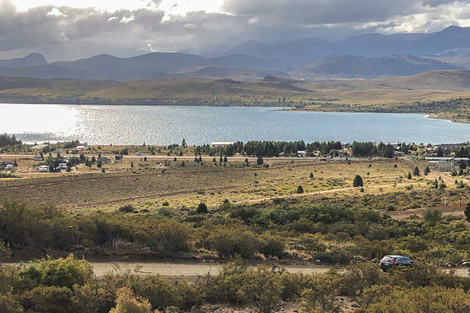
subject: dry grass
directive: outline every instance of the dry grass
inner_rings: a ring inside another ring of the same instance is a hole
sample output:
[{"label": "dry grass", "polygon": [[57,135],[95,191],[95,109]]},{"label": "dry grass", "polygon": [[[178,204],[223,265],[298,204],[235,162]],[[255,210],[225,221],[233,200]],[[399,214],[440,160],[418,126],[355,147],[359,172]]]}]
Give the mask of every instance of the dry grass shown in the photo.
[{"label": "dry grass", "polygon": [[[212,157],[204,158],[204,165],[188,165],[195,158],[180,158],[175,163],[172,157],[168,159],[172,165],[166,167],[158,163],[164,159],[152,159],[150,157],[146,162],[137,158],[125,158],[123,162],[103,165],[107,172],[103,173],[95,165],[90,168],[81,165],[71,173],[36,173],[33,168],[38,164],[28,157],[18,158],[19,168],[17,172],[23,178],[12,180],[0,179],[0,199],[15,198],[37,205],[52,203],[58,206],[78,211],[93,209],[113,210],[124,204],[132,204],[141,209],[152,211],[162,208],[164,202],[168,202],[171,209],[195,208],[201,201],[208,203],[209,209],[217,207],[226,199],[233,203],[251,203],[286,197],[316,198],[320,196],[333,197],[346,197],[360,194],[360,191],[352,187],[352,180],[357,173],[363,177],[366,193],[381,194],[404,189],[412,183],[415,189],[427,188],[426,183],[415,179],[411,181],[404,178],[405,174],[412,170],[415,165],[403,160],[323,161],[311,159],[282,160],[278,159],[265,159],[265,163],[269,164],[269,168],[256,166],[244,167],[244,158],[230,158],[226,166],[212,163]],[[297,194],[297,188],[300,184],[304,188],[304,194]],[[181,161],[184,159],[187,165],[181,168]],[[250,159],[250,164],[256,164],[255,159]],[[313,179],[309,178],[310,173],[315,174]]]}]

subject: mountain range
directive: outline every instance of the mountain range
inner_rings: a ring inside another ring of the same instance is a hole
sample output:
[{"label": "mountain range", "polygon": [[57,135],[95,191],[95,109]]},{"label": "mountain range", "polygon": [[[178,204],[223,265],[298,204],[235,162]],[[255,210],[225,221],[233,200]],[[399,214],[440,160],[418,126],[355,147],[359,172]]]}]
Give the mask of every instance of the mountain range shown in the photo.
[{"label": "mountain range", "polygon": [[122,80],[199,77],[204,78],[230,78],[240,80],[259,80],[266,76],[272,76],[310,80],[342,78],[405,76],[432,70],[470,69],[470,28],[451,26],[439,32],[428,34],[400,34],[392,35],[370,34],[352,37],[337,42],[314,38],[309,38],[298,41],[273,45],[254,41],[247,42],[228,51],[217,57],[209,57],[186,53],[164,53],[156,52],[128,58],[122,58],[104,54],[74,61],[47,62],[41,54],[33,53],[26,57],[0,61],[0,76],[40,78],[49,79],[59,78],[103,80]]}]

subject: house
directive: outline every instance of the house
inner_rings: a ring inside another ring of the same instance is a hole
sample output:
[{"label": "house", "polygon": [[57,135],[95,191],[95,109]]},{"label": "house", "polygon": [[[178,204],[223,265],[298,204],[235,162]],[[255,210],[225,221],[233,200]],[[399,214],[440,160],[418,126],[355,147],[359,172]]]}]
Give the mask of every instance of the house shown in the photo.
[{"label": "house", "polygon": [[424,159],[429,162],[435,165],[435,169],[440,172],[451,172],[455,165],[457,165],[461,162],[468,162],[469,158],[464,158],[442,157],[425,157]]},{"label": "house", "polygon": [[83,151],[89,150],[89,147],[87,142],[83,143],[81,143],[77,144],[76,149],[78,152],[82,152]]},{"label": "house", "polygon": [[452,162],[438,162],[440,163],[436,163],[435,167],[437,171],[442,172],[451,172],[453,167],[451,163]]},{"label": "house", "polygon": [[36,145],[32,146],[31,145],[30,150],[37,151],[46,147],[50,145],[48,144],[40,144]]},{"label": "house", "polygon": [[211,144],[211,148],[222,148],[227,147],[234,144],[234,142],[212,142]]},{"label": "house", "polygon": [[470,161],[470,158],[466,157],[459,157],[461,158],[456,158],[454,159],[455,165],[460,165],[458,164],[464,163],[468,165]]},{"label": "house", "polygon": [[76,149],[78,152],[82,152],[90,149],[88,148],[90,147],[86,146],[80,145],[76,147]]}]

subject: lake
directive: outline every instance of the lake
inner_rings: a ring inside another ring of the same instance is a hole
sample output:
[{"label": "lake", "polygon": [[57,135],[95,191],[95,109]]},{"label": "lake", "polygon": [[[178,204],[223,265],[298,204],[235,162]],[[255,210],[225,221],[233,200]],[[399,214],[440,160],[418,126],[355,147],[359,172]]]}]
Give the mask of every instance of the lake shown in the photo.
[{"label": "lake", "polygon": [[28,143],[49,141],[53,142],[76,139],[93,144],[111,144],[118,145],[139,144],[164,145],[180,143],[184,137],[188,144],[205,144],[214,141],[234,141],[265,140],[286,141],[303,140],[307,142],[332,140],[344,142],[365,141],[432,143],[458,143],[470,141],[470,124],[453,123],[445,120],[430,119],[418,114],[299,112],[280,111],[279,108],[259,107],[211,107],[179,106],[69,105],[0,104],[0,133],[14,134],[20,139]]}]

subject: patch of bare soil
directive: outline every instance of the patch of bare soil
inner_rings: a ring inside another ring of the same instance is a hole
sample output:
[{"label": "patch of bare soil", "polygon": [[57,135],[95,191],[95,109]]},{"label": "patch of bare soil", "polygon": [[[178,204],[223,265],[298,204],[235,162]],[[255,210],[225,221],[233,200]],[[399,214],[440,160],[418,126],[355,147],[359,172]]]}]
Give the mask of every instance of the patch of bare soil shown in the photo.
[{"label": "patch of bare soil", "polygon": [[436,207],[429,208],[423,207],[424,208],[411,209],[404,211],[393,211],[386,213],[394,219],[408,219],[411,215],[415,215],[420,217],[428,210],[432,211],[437,210],[441,212],[443,216],[464,216],[464,210],[465,206],[456,204],[457,205],[444,205]]}]

